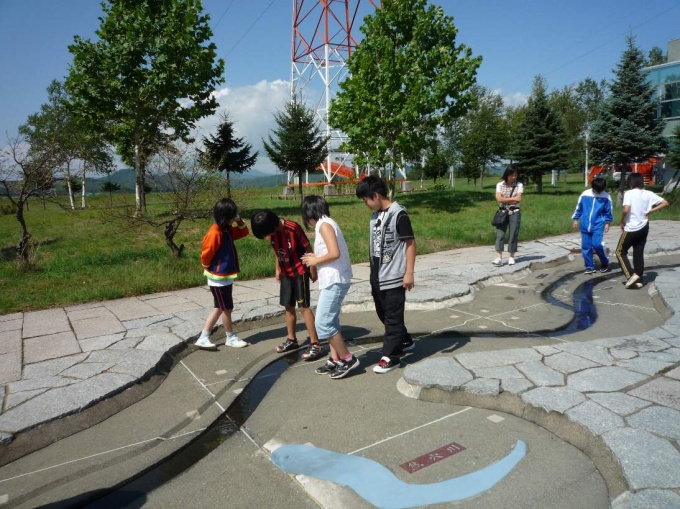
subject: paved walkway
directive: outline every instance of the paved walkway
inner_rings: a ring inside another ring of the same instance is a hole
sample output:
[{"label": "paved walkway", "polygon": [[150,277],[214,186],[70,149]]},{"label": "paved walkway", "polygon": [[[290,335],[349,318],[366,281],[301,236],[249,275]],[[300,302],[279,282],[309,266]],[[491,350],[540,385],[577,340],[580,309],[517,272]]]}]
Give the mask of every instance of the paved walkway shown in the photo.
[{"label": "paved walkway", "polygon": [[[612,454],[622,465],[628,487],[639,492],[633,498],[624,493],[616,503],[623,507],[645,497],[679,503],[680,497],[671,490],[680,488],[680,453],[676,450],[680,439],[680,367],[680,319],[676,313],[665,325],[641,337],[625,337],[589,342],[491,352],[465,353],[445,359],[429,359],[406,369],[399,389],[413,397],[441,400],[443,395],[472,399],[479,406],[494,407],[539,423],[563,436],[570,433],[568,423],[581,425],[595,438],[593,451],[602,441],[604,454]],[[183,350],[186,342],[198,336],[213,299],[206,286],[187,290],[0,317],[0,382],[4,395],[0,424],[0,440],[10,442],[15,435],[88,407],[151,376],[171,353]],[[472,299],[477,288],[579,256],[580,235],[570,234],[521,244],[517,265],[497,268],[490,264],[494,250],[489,246],[453,250],[418,257],[415,288],[408,296],[408,309],[439,309]],[[281,314],[276,283],[268,279],[236,283],[234,321],[256,320]],[[646,254],[657,257],[680,251],[680,222],[654,221]],[[354,265],[354,282],[345,302],[344,311],[372,309],[367,264]],[[659,293],[670,310],[680,309],[677,272],[665,271],[646,289]],[[610,247],[617,241],[617,229],[605,238]],[[549,426],[555,415],[561,417],[557,425]]]}]

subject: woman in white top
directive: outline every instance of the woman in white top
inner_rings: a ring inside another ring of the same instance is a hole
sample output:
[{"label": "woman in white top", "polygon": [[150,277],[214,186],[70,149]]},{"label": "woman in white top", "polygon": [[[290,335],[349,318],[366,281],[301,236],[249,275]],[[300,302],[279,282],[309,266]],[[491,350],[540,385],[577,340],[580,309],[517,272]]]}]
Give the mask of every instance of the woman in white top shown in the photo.
[{"label": "woman in white top", "polygon": [[496,192],[495,197],[501,208],[508,208],[509,218],[504,226],[497,227],[495,244],[496,256],[492,263],[497,266],[502,265],[502,256],[506,232],[509,226],[508,243],[508,248],[509,254],[508,265],[514,265],[518,242],[519,232],[521,221],[520,203],[522,199],[523,189],[523,184],[518,181],[518,167],[511,165],[506,168],[502,178],[503,180],[496,185]]},{"label": "woman in white top", "polygon": [[317,305],[315,319],[315,327],[320,340],[328,340],[331,353],[330,357],[325,365],[316,369],[316,374],[328,374],[332,378],[342,378],[359,365],[359,360],[349,352],[342,337],[339,319],[342,302],[349,289],[352,272],[348,249],[341,231],[336,222],[331,219],[328,204],[322,196],[311,195],[304,198],[302,205],[302,217],[305,227],[315,227],[314,253],[303,254],[302,260],[305,265],[317,268],[320,293]]}]

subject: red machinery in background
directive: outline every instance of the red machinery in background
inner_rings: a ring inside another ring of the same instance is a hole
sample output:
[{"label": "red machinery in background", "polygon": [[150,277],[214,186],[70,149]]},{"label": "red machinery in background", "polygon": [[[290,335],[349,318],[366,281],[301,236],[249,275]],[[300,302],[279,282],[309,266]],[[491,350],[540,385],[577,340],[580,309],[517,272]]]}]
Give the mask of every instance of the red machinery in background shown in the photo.
[{"label": "red machinery in background", "polygon": [[[654,170],[656,166],[661,160],[660,158],[652,157],[646,162],[631,163],[629,166],[629,171],[642,174],[646,185],[654,183]],[[620,176],[620,172],[615,170],[613,166],[592,166],[589,173],[588,182],[591,183],[593,178],[598,175],[603,174],[609,178],[613,178],[615,180],[619,180]]]}]

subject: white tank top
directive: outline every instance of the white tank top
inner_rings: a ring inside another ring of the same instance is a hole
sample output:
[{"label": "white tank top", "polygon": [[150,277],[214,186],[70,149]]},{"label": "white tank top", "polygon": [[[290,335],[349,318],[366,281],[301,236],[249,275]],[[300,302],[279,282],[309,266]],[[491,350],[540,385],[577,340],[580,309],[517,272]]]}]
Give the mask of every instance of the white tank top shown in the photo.
[{"label": "white tank top", "polygon": [[317,265],[319,289],[322,289],[336,283],[342,283],[349,284],[352,276],[351,263],[347,246],[341,231],[339,227],[335,221],[327,216],[324,216],[316,222],[315,229],[314,254],[318,257],[322,256],[328,253],[328,249],[320,232],[320,228],[324,223],[328,223],[333,229],[335,233],[340,254],[339,259]]}]

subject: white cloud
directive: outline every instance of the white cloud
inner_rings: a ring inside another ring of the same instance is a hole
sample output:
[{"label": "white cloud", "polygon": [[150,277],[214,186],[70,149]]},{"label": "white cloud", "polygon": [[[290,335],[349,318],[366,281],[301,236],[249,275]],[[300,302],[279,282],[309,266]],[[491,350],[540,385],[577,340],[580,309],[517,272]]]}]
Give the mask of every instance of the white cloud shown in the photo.
[{"label": "white cloud", "polygon": [[[521,92],[516,92],[511,94],[505,95],[503,97],[503,102],[505,106],[513,106],[513,107],[526,105],[528,101],[529,96]],[[500,91],[497,92],[500,93]]]},{"label": "white cloud", "polygon": [[282,109],[290,98],[290,83],[282,80],[270,81],[261,81],[253,85],[234,88],[223,88],[214,92],[219,105],[214,115],[202,119],[197,126],[197,142],[206,134],[214,133],[223,113],[228,113],[237,135],[253,146],[253,150],[259,152],[258,161],[255,166],[256,170],[274,173],[279,171],[266,156],[262,144],[262,138],[267,138],[271,131],[275,127],[274,114]]}]

